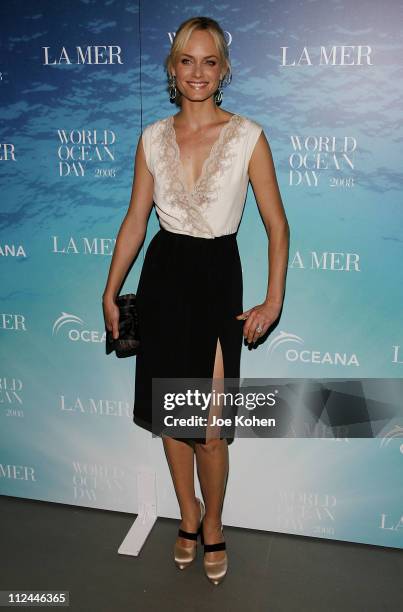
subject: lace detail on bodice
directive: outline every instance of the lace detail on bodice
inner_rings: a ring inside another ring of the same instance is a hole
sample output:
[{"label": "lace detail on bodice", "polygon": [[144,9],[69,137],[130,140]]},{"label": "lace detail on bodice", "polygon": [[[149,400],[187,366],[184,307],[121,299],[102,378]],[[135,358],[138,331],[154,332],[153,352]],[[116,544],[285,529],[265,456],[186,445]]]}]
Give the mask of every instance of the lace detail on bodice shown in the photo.
[{"label": "lace detail on bodice", "polygon": [[155,173],[163,175],[165,188],[163,195],[164,201],[175,209],[180,210],[184,228],[194,234],[200,233],[214,236],[213,230],[206,220],[206,211],[217,199],[219,194],[218,181],[230,166],[234,157],[239,151],[236,145],[246,129],[244,119],[241,115],[234,114],[221,130],[218,138],[214,143],[208,156],[204,162],[201,173],[193,188],[190,192],[186,184],[173,122],[173,115],[160,121],[153,135],[154,150],[157,152],[155,164]]}]

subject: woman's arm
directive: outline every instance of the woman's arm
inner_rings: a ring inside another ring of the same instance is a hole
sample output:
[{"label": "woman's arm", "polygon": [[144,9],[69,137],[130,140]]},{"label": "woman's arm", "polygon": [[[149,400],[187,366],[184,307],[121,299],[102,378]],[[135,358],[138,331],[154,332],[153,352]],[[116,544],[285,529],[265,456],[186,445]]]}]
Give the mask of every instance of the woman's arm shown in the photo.
[{"label": "woman's arm", "polygon": [[285,278],[288,259],[289,235],[289,228],[280,193],[271,151],[269,144],[263,132],[257,142],[249,164],[249,176],[257,203],[263,219],[269,241],[268,259],[269,263],[269,275],[267,292],[265,301],[271,300],[273,302],[282,303],[285,285]]},{"label": "woman's arm", "polygon": [[107,329],[113,332],[113,338],[118,338],[119,309],[115,303],[115,299],[130,265],[137,255],[145,236],[148,220],[153,203],[154,179],[147,166],[141,136],[139,137],[135,158],[133,182],[129,206],[118,233],[112,258],[107,281],[102,297],[104,316]]},{"label": "woman's arm", "polygon": [[[242,313],[244,317],[247,316],[247,321],[244,327],[244,335],[250,342],[254,342],[267,331],[268,327],[277,319],[280,312],[283,300],[288,259],[289,241],[289,227],[281,197],[270,147],[263,131],[256,144],[249,163],[248,173],[259,209],[263,219],[269,241],[268,252],[268,264],[269,274],[265,301],[260,305]],[[258,324],[262,329],[260,334],[254,333]]]}]

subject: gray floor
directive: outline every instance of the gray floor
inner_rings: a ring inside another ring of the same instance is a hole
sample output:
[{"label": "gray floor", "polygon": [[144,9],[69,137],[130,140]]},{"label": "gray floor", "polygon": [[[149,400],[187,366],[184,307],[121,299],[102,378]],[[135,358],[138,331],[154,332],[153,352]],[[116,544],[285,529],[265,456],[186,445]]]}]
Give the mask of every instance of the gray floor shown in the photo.
[{"label": "gray floor", "polygon": [[212,586],[204,575],[200,542],[197,557],[192,566],[183,571],[177,570],[172,559],[172,549],[179,521],[159,518],[138,558],[117,554],[117,549],[133,522],[134,515],[81,508],[71,506],[0,496],[1,520],[1,555],[0,590],[57,589],[70,591],[70,608],[58,608],[87,612],[122,612],[126,611],[167,612],[188,609],[205,612],[316,611],[392,612],[403,609],[403,550],[224,527],[229,559],[229,569],[223,584]]}]

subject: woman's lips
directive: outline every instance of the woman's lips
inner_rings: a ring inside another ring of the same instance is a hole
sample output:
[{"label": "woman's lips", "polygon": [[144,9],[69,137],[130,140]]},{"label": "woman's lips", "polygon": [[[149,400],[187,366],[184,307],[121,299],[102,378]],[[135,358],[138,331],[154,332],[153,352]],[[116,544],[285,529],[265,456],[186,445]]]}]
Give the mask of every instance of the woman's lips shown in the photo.
[{"label": "woman's lips", "polygon": [[193,87],[191,88],[199,89],[203,88],[207,86],[207,83],[205,82],[187,82],[189,86]]}]

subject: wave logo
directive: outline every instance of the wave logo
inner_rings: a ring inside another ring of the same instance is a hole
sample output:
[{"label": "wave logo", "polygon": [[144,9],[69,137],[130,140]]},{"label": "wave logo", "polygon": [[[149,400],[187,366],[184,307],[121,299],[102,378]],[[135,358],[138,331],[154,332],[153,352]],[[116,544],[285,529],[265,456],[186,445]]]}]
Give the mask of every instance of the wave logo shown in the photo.
[{"label": "wave logo", "polygon": [[88,343],[97,343],[105,341],[106,332],[105,331],[101,333],[96,330],[89,330],[84,328],[84,320],[73,314],[62,312],[61,316],[57,318],[52,327],[52,335],[57,335],[62,330],[67,330],[68,339],[74,342],[80,341]]},{"label": "wave logo", "polygon": [[[392,439],[398,438],[402,438],[403,436],[403,427],[397,424],[395,424],[393,428],[383,436],[381,441],[380,443],[380,447],[383,448],[387,447]],[[403,455],[403,442],[400,446],[400,451]]]},{"label": "wave logo", "polygon": [[[335,352],[323,351],[312,349],[300,349],[292,347],[285,350],[285,358],[290,362],[309,363],[317,365],[327,365],[358,366],[360,365],[356,354],[351,354]],[[272,354],[283,344],[290,344],[304,345],[303,339],[295,334],[280,331],[278,335],[274,337],[268,345],[267,350],[268,355]]]},{"label": "wave logo", "polygon": [[273,338],[270,342],[267,349],[267,354],[271,354],[281,345],[285,343],[294,342],[298,344],[303,344],[303,339],[295,334],[288,333],[281,330],[278,335]]}]

